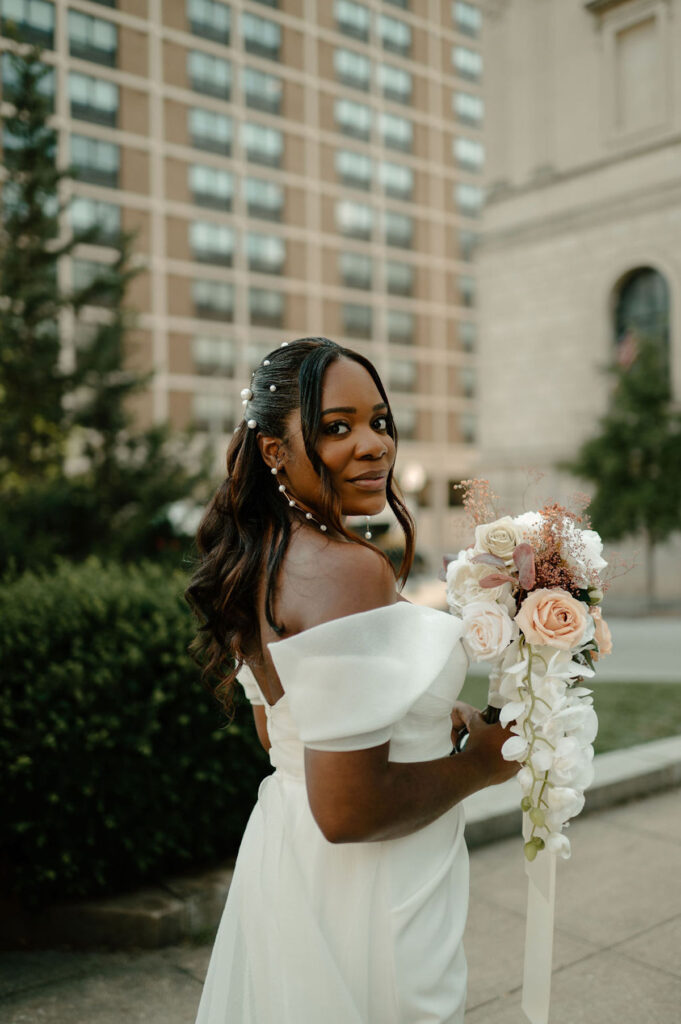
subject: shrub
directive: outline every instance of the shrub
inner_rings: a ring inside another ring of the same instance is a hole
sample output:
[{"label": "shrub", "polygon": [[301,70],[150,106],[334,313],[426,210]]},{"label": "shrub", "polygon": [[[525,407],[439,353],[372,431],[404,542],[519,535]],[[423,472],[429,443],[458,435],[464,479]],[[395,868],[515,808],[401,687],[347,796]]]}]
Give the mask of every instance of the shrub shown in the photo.
[{"label": "shrub", "polygon": [[26,574],[5,584],[0,595],[0,776],[3,780],[4,811],[0,825],[0,867],[3,887],[31,906],[63,898],[114,892],[186,866],[212,862],[235,851],[269,761],[257,741],[246,699],[238,700],[235,719],[228,723],[216,702],[200,684],[199,671],[187,653],[194,623],[182,594],[186,582],[182,575],[149,563],[126,567],[89,560],[78,567],[62,561],[51,575]]}]

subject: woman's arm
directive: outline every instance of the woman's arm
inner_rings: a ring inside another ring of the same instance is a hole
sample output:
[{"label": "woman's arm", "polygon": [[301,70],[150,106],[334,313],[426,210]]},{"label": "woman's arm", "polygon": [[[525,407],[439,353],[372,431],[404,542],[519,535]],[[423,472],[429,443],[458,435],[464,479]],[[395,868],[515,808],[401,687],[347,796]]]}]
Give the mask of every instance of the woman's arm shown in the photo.
[{"label": "woman's arm", "polygon": [[338,753],[323,752],[305,748],[305,766],[308,797],[313,815],[325,837],[332,843],[375,841],[396,838],[409,834],[429,824],[466,797],[484,787],[500,783],[513,776],[519,768],[518,762],[505,762],[498,751],[510,734],[498,724],[488,726],[476,710],[466,718],[470,736],[464,753],[425,762],[397,763],[388,761],[389,742],[366,750]]}]

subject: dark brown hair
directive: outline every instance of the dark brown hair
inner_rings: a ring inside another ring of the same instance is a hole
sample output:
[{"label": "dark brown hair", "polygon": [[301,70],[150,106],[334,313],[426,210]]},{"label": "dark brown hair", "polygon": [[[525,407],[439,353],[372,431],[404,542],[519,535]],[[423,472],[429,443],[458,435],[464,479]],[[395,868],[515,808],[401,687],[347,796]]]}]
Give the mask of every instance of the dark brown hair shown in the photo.
[{"label": "dark brown hair", "polygon": [[[279,634],[285,628],[276,622],[274,606],[278,579],[290,538],[292,517],[301,515],[282,500],[276,480],[263,460],[257,441],[257,433],[286,440],[288,416],[299,408],[305,451],[321,481],[320,518],[339,534],[355,543],[372,546],[343,526],[341,504],[328,471],[316,452],[321,429],[322,388],[325,371],[331,362],[344,358],[357,362],[368,371],[387,406],[387,431],[397,446],[397,434],[386,392],[376,369],[368,359],[325,338],[305,338],[273,350],[254,371],[250,386],[252,397],[246,408],[246,416],[258,425],[252,430],[244,419],[235,431],[227,452],[227,476],[209,504],[198,529],[196,541],[199,558],[185,596],[199,620],[198,634],[189,649],[204,671],[221,679],[214,693],[229,707],[232,684],[244,659],[259,646],[257,596],[263,572],[267,580],[265,610],[268,623]],[[405,552],[397,577],[404,583],[414,556],[414,523],[393,480],[392,468],[387,476],[387,499],[405,535]]]}]

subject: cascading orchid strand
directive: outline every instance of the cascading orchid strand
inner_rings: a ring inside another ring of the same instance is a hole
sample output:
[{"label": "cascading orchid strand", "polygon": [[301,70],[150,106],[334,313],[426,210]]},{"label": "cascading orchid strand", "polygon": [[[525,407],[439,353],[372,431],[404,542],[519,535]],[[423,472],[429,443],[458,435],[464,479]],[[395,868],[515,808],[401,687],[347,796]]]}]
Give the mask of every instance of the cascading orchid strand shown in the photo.
[{"label": "cascading orchid strand", "polygon": [[505,759],[519,761],[522,766],[517,776],[522,792],[521,806],[532,826],[525,840],[525,857],[531,862],[543,848],[564,858],[570,857],[570,844],[562,829],[584,808],[584,791],[593,779],[593,741],[599,728],[590,689],[580,684],[594,676],[594,661],[612,650],[610,634],[599,607],[605,587],[601,574],[607,563],[601,558],[602,543],[581,511],[579,515],[552,503],[537,511],[484,523],[477,519],[474,545],[449,562],[446,570],[447,600],[452,612],[463,620],[463,643],[472,661],[491,664],[489,705],[499,710],[499,720],[513,733],[501,750]]}]

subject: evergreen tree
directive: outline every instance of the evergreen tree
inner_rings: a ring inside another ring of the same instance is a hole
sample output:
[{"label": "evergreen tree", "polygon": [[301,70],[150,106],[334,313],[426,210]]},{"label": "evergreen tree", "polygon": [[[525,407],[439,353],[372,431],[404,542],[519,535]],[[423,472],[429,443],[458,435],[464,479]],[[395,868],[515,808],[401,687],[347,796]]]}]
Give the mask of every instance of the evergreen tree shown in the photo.
[{"label": "evergreen tree", "polygon": [[[164,510],[175,501],[189,498],[208,480],[209,448],[198,448],[191,435],[172,435],[166,423],[136,430],[130,410],[130,397],[148,386],[150,377],[126,368],[129,330],[134,319],[125,306],[126,289],[138,270],[132,266],[132,235],[121,235],[116,243],[113,262],[101,265],[90,279],[69,294],[58,286],[58,262],[83,243],[103,243],[98,226],[60,238],[59,229],[64,210],[59,203],[59,183],[73,172],[56,169],[56,134],[49,124],[51,104],[44,82],[51,71],[42,63],[40,49],[18,44],[10,54],[12,90],[9,98],[15,109],[4,121],[3,145],[7,174],[2,184],[0,231],[0,567],[12,561],[17,569],[45,564],[58,554],[79,558],[91,553],[131,558],[153,553],[171,532]],[[60,324],[62,311],[69,308],[77,319],[88,306],[105,307],[87,343],[75,346],[73,364],[65,368]]]},{"label": "evergreen tree", "polygon": [[655,597],[654,555],[656,547],[681,527],[681,412],[672,404],[667,357],[658,340],[629,338],[624,344],[624,357],[610,370],[615,383],[608,412],[601,418],[599,433],[582,445],[574,461],[562,467],[593,483],[595,490],[590,510],[593,526],[607,540],[616,541],[635,534],[644,535],[646,547],[646,586],[648,602],[653,605]]}]

